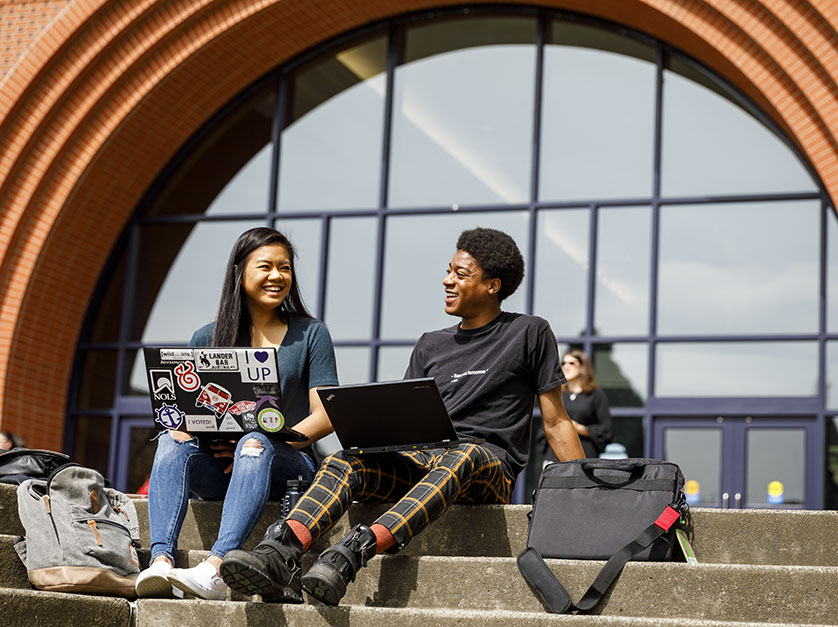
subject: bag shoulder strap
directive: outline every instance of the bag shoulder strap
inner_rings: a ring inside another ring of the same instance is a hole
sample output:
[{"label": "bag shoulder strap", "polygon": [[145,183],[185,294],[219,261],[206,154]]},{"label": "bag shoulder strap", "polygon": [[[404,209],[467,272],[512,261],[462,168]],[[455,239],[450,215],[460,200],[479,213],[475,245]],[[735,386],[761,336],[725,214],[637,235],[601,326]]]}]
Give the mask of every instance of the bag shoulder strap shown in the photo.
[{"label": "bag shoulder strap", "polygon": [[541,556],[535,548],[529,547],[518,556],[517,561],[519,571],[548,611],[552,613],[565,613],[572,610],[586,611],[595,607],[610,588],[628,561],[669,530],[680,517],[679,511],[668,505],[655,522],[647,528],[634,540],[630,542],[610,557],[592,584],[577,604],[573,603],[571,597],[546,564]]}]

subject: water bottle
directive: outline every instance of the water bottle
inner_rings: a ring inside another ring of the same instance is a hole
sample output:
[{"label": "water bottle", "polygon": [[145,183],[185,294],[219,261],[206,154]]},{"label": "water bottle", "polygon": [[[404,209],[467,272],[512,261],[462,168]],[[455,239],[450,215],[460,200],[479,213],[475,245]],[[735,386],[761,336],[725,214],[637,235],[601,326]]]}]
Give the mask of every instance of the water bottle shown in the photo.
[{"label": "water bottle", "polygon": [[308,482],[299,475],[296,480],[288,480],[286,484],[286,490],[283,498],[281,510],[281,519],[284,520],[295,506],[308,487]]},{"label": "water bottle", "polygon": [[285,519],[309,486],[308,482],[299,475],[297,479],[287,480],[286,485],[286,489],[281,506],[280,519],[269,526],[265,534],[265,539],[274,539],[278,537],[280,528]]}]

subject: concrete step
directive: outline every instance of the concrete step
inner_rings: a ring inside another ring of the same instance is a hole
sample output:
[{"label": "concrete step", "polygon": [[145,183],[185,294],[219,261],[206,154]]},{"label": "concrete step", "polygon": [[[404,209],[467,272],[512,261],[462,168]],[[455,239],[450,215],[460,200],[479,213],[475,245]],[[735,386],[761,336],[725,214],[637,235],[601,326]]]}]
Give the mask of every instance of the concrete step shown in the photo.
[{"label": "concrete step", "polygon": [[185,627],[215,625],[226,627],[245,625],[249,627],[275,627],[279,625],[293,625],[297,627],[331,627],[337,625],[349,627],[425,627],[432,625],[443,627],[502,627],[525,625],[537,626],[563,624],[580,626],[629,627],[755,627],[765,623],[724,621],[670,617],[660,618],[589,615],[554,615],[515,611],[414,608],[390,608],[355,606],[329,607],[309,604],[296,606],[238,602],[215,602],[192,600],[173,601],[144,599],[130,604],[123,599],[5,589],[0,588],[0,607],[3,611],[3,627],[167,627],[177,625]]},{"label": "concrete step", "polygon": [[[603,616],[664,619],[675,616],[681,619],[801,624],[838,624],[838,567],[770,566],[632,562],[628,564],[610,592],[595,612]],[[341,604],[353,608],[366,607],[513,612],[527,612],[537,617],[543,609],[519,574],[514,557],[421,557],[383,555],[369,562],[350,586]],[[605,562],[572,560],[548,560],[548,565],[565,586],[573,599],[579,600]],[[208,551],[184,551],[178,553],[177,566],[194,566],[207,557]],[[15,583],[2,583],[7,587],[29,588],[24,572],[16,575]],[[304,558],[304,569],[308,568],[317,555],[310,551]],[[259,600],[236,595],[228,596],[229,601]]]},{"label": "concrete step", "polygon": [[131,627],[131,613],[136,611],[136,607],[123,598],[105,597],[27,590],[0,588],[0,624],[6,627]]},{"label": "concrete step", "polygon": [[[694,533],[693,546],[700,561],[706,563],[829,566],[838,566],[838,511],[768,510],[726,510],[697,508],[692,510]],[[472,556],[508,557],[517,555],[526,546],[528,505],[471,507],[455,506],[423,534],[416,537],[404,551],[405,555]],[[215,540],[221,515],[221,502],[191,501],[179,540],[179,548],[186,550],[208,549]],[[314,548],[324,548],[342,538],[354,524],[373,522],[387,507],[383,505],[373,506],[354,504],[348,513]],[[0,484],[0,534],[24,534],[17,515],[15,486]],[[280,516],[280,504],[271,502],[244,547],[251,548],[261,539],[267,526]],[[142,546],[149,547],[147,499],[139,499],[135,502],[140,520]]]},{"label": "concrete step", "polygon": [[513,611],[445,609],[387,608],[359,606],[340,606],[335,608],[318,605],[275,605],[255,603],[161,601],[157,600],[140,600],[137,604],[137,627],[160,627],[202,625],[265,627],[275,627],[279,625],[292,625],[296,627],[331,627],[335,625],[357,627],[426,627],[430,626],[449,627],[510,627],[552,625],[560,625],[619,627],[756,627],[765,623],[723,621],[677,618],[645,618],[587,615],[558,615]]}]

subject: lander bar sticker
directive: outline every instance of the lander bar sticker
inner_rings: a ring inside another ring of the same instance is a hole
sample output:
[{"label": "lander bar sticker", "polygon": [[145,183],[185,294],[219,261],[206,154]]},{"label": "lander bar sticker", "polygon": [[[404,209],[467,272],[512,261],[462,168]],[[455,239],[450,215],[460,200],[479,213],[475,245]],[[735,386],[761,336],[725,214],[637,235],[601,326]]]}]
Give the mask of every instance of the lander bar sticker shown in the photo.
[{"label": "lander bar sticker", "polygon": [[237,356],[235,350],[204,349],[195,351],[195,360],[198,371],[236,371],[239,369]]},{"label": "lander bar sticker", "polygon": [[271,351],[255,350],[253,351],[242,351],[241,356],[240,373],[242,382],[247,383],[278,383],[276,360],[271,358]]}]

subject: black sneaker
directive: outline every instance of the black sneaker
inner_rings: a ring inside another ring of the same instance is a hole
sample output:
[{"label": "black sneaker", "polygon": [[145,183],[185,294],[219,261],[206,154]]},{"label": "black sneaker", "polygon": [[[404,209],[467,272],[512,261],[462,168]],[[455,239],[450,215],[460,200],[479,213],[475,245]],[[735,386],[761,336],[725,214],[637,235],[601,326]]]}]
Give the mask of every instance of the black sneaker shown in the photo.
[{"label": "black sneaker", "polygon": [[283,524],[276,539],[265,539],[251,551],[233,550],[226,554],[219,568],[220,575],[226,584],[234,591],[247,595],[260,594],[264,602],[295,603],[302,603],[300,558],[303,552],[302,544],[288,526]]},{"label": "black sneaker", "polygon": [[357,573],[376,553],[376,537],[369,527],[358,524],[339,543],[325,550],[302,578],[303,589],[314,598],[327,605],[336,606],[345,594],[347,584],[355,580]]}]

